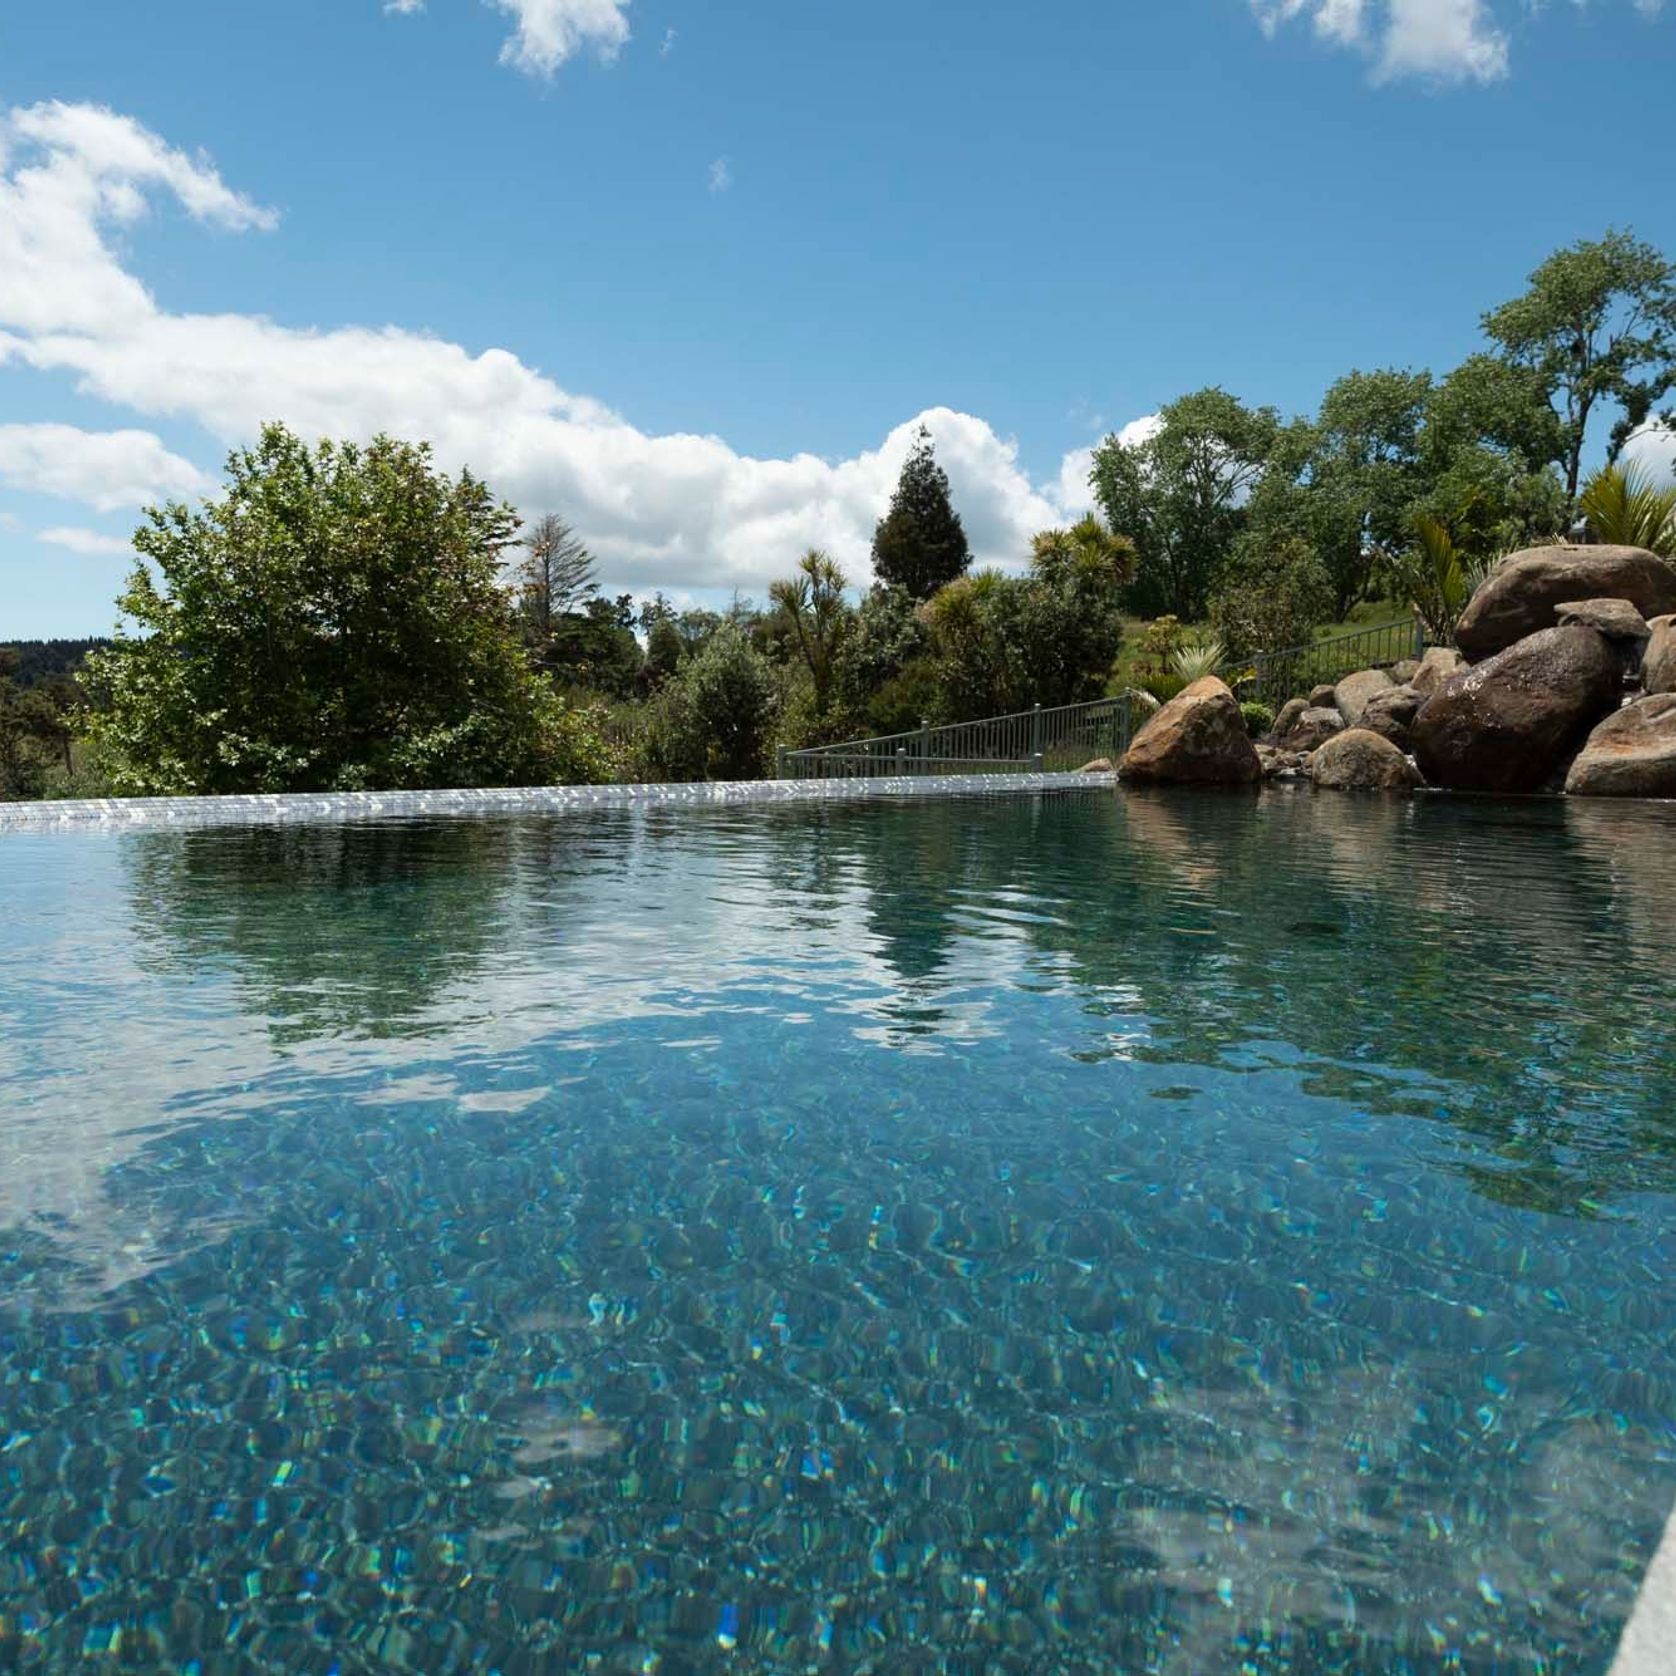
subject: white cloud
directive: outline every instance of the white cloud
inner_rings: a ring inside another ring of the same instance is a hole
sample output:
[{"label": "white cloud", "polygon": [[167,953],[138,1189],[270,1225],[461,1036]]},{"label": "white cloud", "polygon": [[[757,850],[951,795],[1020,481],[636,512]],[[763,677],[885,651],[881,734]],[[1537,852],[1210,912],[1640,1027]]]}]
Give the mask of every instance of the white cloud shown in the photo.
[{"label": "white cloud", "polygon": [[485,0],[496,9],[513,17],[517,27],[502,49],[501,61],[532,74],[548,77],[577,52],[590,46],[606,59],[612,58],[629,39],[627,12],[629,0]]},{"label": "white cloud", "polygon": [[1263,30],[1272,36],[1282,25],[1306,18],[1321,40],[1360,51],[1371,59],[1376,82],[1411,76],[1437,82],[1491,82],[1507,75],[1509,41],[1492,16],[1485,0],[1248,0]]},{"label": "white cloud", "polygon": [[55,526],[38,531],[38,538],[41,542],[62,547],[75,553],[87,556],[125,555],[133,553],[130,540],[110,536],[80,527]]},{"label": "white cloud", "polygon": [[[0,170],[0,247],[32,251],[29,262],[0,268],[0,357],[70,377],[80,392],[134,412],[195,422],[224,444],[247,443],[266,419],[281,418],[302,433],[364,438],[380,430],[431,441],[447,467],[469,465],[528,512],[561,510],[598,552],[608,584],[643,589],[760,589],[808,545],[824,546],[863,578],[871,538],[919,422],[929,424],[980,562],[1018,563],[1034,530],[1063,520],[1062,486],[1077,476],[1071,467],[1040,488],[1020,466],[1016,445],[979,418],[940,406],[903,420],[873,449],[835,463],[807,453],[779,459],[743,456],[714,434],[647,435],[597,401],[565,389],[503,348],[480,351],[392,326],[305,330],[256,315],[170,313],[120,263],[106,236],[111,225],[144,210],[114,189],[170,193],[221,225],[267,226],[271,219],[225,187],[202,160],[190,163],[133,124],[126,125],[142,157],[171,160],[145,173],[103,142],[110,129],[57,106],[58,119],[45,125],[31,111],[0,118],[0,134],[15,141]],[[195,470],[143,432],[121,432],[148,467],[114,456],[78,475],[59,465],[66,491],[103,507],[198,488]]]},{"label": "white cloud", "polygon": [[1643,427],[1631,437],[1624,449],[1624,462],[1637,465],[1653,473],[1662,480],[1676,479],[1676,431],[1661,421],[1653,420]]},{"label": "white cloud", "polygon": [[383,10],[388,15],[406,16],[419,14],[425,10],[425,0],[384,0]]},{"label": "white cloud", "polygon": [[81,501],[104,512],[176,496],[191,496],[207,489],[210,480],[189,461],[167,450],[155,433],[134,429],[94,433],[64,424],[4,424],[0,426],[0,481],[12,489]]},{"label": "white cloud", "polygon": [[727,192],[732,186],[734,178],[729,160],[725,157],[714,160],[710,165],[708,172],[708,186],[711,193],[717,195]]}]

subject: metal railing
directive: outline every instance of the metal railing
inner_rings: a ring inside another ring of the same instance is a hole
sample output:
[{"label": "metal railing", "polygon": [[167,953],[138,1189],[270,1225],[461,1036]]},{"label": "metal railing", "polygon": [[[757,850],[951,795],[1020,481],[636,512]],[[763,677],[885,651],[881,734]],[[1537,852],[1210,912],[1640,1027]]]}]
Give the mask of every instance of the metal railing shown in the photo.
[{"label": "metal railing", "polygon": [[1310,644],[1261,654],[1254,659],[1255,675],[1241,684],[1240,697],[1255,699],[1276,708],[1293,697],[1306,695],[1311,687],[1337,681],[1361,669],[1387,666],[1406,659],[1422,657],[1427,641],[1418,619],[1410,617],[1383,625],[1322,638]]},{"label": "metal railing", "polygon": [[782,779],[1074,771],[1101,757],[1116,763],[1129,745],[1134,720],[1129,697],[1124,695],[1070,706],[1033,709],[982,720],[936,726],[925,725],[910,732],[777,753],[777,776]]}]

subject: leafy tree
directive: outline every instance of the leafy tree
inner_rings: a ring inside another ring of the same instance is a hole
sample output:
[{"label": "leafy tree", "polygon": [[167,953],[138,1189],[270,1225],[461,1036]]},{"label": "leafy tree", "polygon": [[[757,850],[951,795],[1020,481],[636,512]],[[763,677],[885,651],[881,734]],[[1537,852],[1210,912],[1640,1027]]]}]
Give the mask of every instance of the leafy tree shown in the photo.
[{"label": "leafy tree", "polygon": [[543,660],[548,671],[561,683],[621,698],[635,691],[645,659],[632,627],[635,617],[632,595],[624,594],[613,600],[590,597],[579,608],[554,617]]},{"label": "leafy tree", "polygon": [[381,437],[365,448],[327,441],[313,447],[274,424],[255,447],[230,456],[226,493],[195,511],[176,503],[149,512],[134,545],[156,568],[137,565],[118,604],[131,625],[88,665],[109,706],[93,715],[94,738],[108,753],[117,790],[132,793],[224,793],[525,783],[602,778],[611,766],[598,736],[528,664],[499,575],[502,556],[518,528],[516,515],[467,472],[454,480],[435,469],[428,448]]},{"label": "leafy tree", "polygon": [[72,735],[65,693],[43,681],[26,690],[15,681],[23,660],[10,647],[0,647],[0,801],[32,799],[47,794],[54,769],[69,770]]},{"label": "leafy tree", "polygon": [[578,610],[598,592],[593,556],[567,523],[554,513],[539,517],[523,541],[524,556],[516,568],[514,580],[528,641],[539,663],[545,664],[559,618]]},{"label": "leafy tree", "polygon": [[1222,587],[1210,602],[1210,619],[1214,632],[1235,660],[1245,660],[1260,653],[1280,651],[1312,642],[1317,625],[1328,617],[1333,605],[1333,584],[1311,545],[1298,536],[1286,537],[1270,548],[1250,533],[1241,540]]},{"label": "leafy tree", "polygon": [[861,726],[869,726],[890,734],[916,725],[929,714],[922,701],[930,688],[928,663],[929,634],[916,601],[905,589],[878,585],[863,600],[836,662],[834,678],[837,701]]},{"label": "leafy tree", "polygon": [[874,570],[881,585],[902,588],[915,599],[929,599],[938,589],[965,573],[972,558],[963,525],[952,505],[948,477],[936,460],[929,431],[923,425],[906,461],[888,512],[876,527],[872,551]]},{"label": "leafy tree", "polygon": [[816,718],[824,719],[830,712],[839,659],[854,623],[854,613],[846,598],[847,583],[841,569],[827,554],[811,549],[799,562],[798,573],[792,578],[775,582],[770,589],[770,598],[779,610],[810,676]]},{"label": "leafy tree", "polygon": [[1167,612],[1189,620],[1202,617],[1208,595],[1246,518],[1246,504],[1260,481],[1281,425],[1273,408],[1249,409],[1222,388],[1209,388],[1183,397],[1161,409],[1159,429],[1151,438],[1130,446],[1111,436],[1095,452],[1090,481],[1108,526],[1132,539],[1138,554],[1137,576],[1129,595],[1133,608],[1148,616]]},{"label": "leafy tree", "polygon": [[726,624],[664,686],[650,705],[645,752],[652,773],[674,780],[731,780],[756,778],[764,771],[779,699],[774,670],[737,625]]},{"label": "leafy tree", "polygon": [[1534,374],[1558,415],[1559,454],[1567,516],[1575,506],[1589,422],[1600,406],[1615,406],[1619,413],[1610,433],[1609,459],[1615,460],[1630,436],[1647,420],[1657,402],[1676,385],[1676,271],[1656,248],[1621,231],[1609,231],[1601,240],[1584,240],[1552,254],[1530,276],[1527,292],[1483,316],[1483,328],[1509,364]]}]

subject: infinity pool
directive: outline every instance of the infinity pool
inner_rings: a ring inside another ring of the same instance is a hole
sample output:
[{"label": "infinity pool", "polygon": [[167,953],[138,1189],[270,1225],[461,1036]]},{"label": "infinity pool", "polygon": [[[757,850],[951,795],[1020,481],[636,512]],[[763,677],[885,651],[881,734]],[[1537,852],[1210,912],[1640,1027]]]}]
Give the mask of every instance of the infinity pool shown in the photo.
[{"label": "infinity pool", "polygon": [[31,1671],[1107,1673],[1604,1672],[1676,1490],[1676,814],[1659,808],[1313,798],[1102,794],[192,833],[0,834],[0,1667]]}]

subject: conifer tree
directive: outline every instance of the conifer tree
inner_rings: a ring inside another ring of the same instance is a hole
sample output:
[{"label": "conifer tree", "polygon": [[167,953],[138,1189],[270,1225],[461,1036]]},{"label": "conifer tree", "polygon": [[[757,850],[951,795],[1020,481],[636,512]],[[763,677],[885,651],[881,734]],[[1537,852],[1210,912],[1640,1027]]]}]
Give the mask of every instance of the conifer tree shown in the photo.
[{"label": "conifer tree", "polygon": [[917,599],[927,599],[966,571],[972,557],[961,520],[951,504],[948,476],[936,462],[930,432],[923,425],[903,468],[889,511],[876,528],[872,552],[874,569],[880,584],[901,587]]}]

